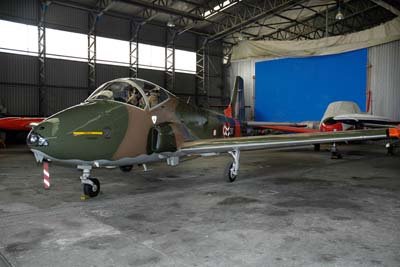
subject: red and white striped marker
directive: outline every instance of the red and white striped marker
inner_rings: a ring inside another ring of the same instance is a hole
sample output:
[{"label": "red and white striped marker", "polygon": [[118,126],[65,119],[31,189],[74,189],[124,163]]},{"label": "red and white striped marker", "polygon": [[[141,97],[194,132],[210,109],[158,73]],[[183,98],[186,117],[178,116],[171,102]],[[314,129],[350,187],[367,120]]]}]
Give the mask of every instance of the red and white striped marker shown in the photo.
[{"label": "red and white striped marker", "polygon": [[47,162],[43,162],[43,179],[44,187],[45,189],[49,189],[50,187],[50,182],[49,167],[49,163]]}]

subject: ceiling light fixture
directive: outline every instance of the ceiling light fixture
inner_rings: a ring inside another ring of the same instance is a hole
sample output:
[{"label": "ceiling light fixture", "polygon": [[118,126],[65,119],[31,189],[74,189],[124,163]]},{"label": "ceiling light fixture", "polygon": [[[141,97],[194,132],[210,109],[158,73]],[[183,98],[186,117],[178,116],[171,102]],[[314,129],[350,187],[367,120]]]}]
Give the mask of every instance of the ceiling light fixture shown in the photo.
[{"label": "ceiling light fixture", "polygon": [[344,19],[344,16],[342,12],[341,11],[340,3],[338,0],[338,11],[335,17],[336,20],[340,20]]},{"label": "ceiling light fixture", "polygon": [[174,28],[176,26],[172,18],[170,18],[167,22],[167,27],[172,28]]}]

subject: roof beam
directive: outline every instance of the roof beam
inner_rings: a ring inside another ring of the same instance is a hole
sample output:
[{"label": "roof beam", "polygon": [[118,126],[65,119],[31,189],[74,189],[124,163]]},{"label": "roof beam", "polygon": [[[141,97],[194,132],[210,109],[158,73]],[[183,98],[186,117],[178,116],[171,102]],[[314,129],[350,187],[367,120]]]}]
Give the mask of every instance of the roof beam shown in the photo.
[{"label": "roof beam", "polygon": [[134,5],[142,7],[164,13],[177,16],[180,16],[194,20],[200,20],[200,21],[204,19],[203,17],[196,14],[189,13],[169,7],[168,5],[169,1],[165,0],[164,1],[160,0],[152,2],[147,2],[143,0],[117,0],[118,2],[122,2],[122,3]]},{"label": "roof beam", "polygon": [[380,6],[386,9],[391,12],[397,16],[400,16],[400,11],[396,8],[382,0],[371,0],[371,1]]},{"label": "roof beam", "polygon": [[256,22],[261,19],[272,16],[298,4],[306,1],[304,0],[300,1],[288,0],[277,0],[273,1],[267,1],[263,3],[270,6],[259,7],[261,6],[247,6],[246,9],[243,5],[243,10],[242,14],[238,14],[237,18],[225,18],[221,25],[217,25],[215,28],[215,34],[209,38],[210,42],[221,39],[230,34],[234,32],[239,31],[247,26]]}]

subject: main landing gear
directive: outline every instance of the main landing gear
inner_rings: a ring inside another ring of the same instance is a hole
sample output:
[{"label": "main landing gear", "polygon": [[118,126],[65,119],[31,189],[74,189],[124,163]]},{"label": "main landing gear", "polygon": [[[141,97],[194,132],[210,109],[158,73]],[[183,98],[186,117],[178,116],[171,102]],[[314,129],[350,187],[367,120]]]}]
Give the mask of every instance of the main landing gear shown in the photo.
[{"label": "main landing gear", "polygon": [[395,155],[395,152],[397,145],[395,145],[399,143],[399,141],[395,141],[397,142],[389,142],[385,144],[385,148],[387,149],[387,155],[391,156]]},{"label": "main landing gear", "polygon": [[330,150],[331,154],[331,159],[342,159],[342,155],[339,151],[337,147],[336,143],[333,143]]},{"label": "main landing gear", "polygon": [[236,180],[238,173],[239,168],[240,150],[238,149],[236,149],[232,151],[227,152],[232,156],[232,161],[229,162],[226,167],[224,173],[224,177],[227,177],[227,181],[229,182],[233,182]]},{"label": "main landing gear", "polygon": [[119,167],[122,172],[130,172],[132,170],[133,166],[134,165],[123,165],[125,166],[121,166]]},{"label": "main landing gear", "polygon": [[83,191],[84,195],[81,197],[85,199],[89,197],[95,197],[99,194],[100,190],[100,183],[98,179],[91,177],[90,176],[90,172],[92,168],[91,166],[84,166],[80,165],[79,164],[78,169],[82,170],[82,175],[80,176],[81,182],[83,186]]}]

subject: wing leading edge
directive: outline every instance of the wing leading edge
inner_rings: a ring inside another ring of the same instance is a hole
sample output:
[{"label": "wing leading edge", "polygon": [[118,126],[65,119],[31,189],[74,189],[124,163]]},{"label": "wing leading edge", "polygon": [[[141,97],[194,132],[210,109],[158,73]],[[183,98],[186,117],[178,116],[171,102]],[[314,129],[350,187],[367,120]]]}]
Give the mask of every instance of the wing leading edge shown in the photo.
[{"label": "wing leading edge", "polygon": [[[197,154],[217,152],[227,152],[235,149],[244,150],[269,149],[276,148],[283,148],[308,145],[328,143],[352,141],[371,140],[384,139],[390,137],[397,137],[394,135],[389,133],[388,129],[372,129],[370,130],[356,130],[341,132],[305,133],[307,134],[291,134],[267,136],[259,136],[245,137],[229,138],[209,139],[187,142],[182,146],[181,151],[186,154]],[[395,132],[400,131],[399,129],[395,128]]]}]

